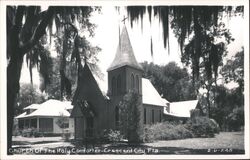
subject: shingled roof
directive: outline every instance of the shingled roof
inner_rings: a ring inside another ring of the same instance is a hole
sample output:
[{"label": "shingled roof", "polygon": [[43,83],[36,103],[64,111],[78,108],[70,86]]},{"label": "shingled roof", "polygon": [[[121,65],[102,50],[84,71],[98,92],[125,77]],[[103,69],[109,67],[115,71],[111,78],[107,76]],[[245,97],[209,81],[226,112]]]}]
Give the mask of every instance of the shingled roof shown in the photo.
[{"label": "shingled roof", "polygon": [[122,32],[120,36],[119,45],[118,45],[115,57],[109,68],[108,67],[107,71],[110,71],[118,68],[124,66],[129,66],[137,69],[142,70],[142,69],[141,65],[137,62],[135,57],[134,54],[133,50],[129,37],[126,27],[124,26],[122,30]]}]

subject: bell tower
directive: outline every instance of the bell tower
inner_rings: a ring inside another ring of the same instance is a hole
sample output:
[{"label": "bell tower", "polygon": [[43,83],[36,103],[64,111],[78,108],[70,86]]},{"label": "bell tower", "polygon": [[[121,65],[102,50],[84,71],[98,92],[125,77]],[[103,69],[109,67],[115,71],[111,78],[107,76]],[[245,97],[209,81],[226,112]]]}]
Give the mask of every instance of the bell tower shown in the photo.
[{"label": "bell tower", "polygon": [[[111,127],[112,128],[119,129],[120,119],[120,113],[119,104],[125,94],[132,90],[136,91],[139,95],[141,97],[142,97],[142,77],[143,70],[141,66],[136,60],[130,41],[128,33],[126,28],[124,24],[124,26],[122,30],[122,32],[119,38],[119,44],[117,48],[116,54],[114,59],[110,66],[107,70],[108,74],[108,96],[110,97],[109,108],[110,114],[109,112],[110,119],[109,123]],[[140,97],[141,104],[142,106],[142,98],[141,99]]]},{"label": "bell tower", "polygon": [[143,70],[141,66],[136,60],[129,37],[126,27],[124,26],[122,30],[122,32],[119,39],[119,45],[118,45],[115,57],[109,68],[107,69],[108,73],[108,92],[110,97],[112,98],[117,97],[117,98],[126,94],[130,90],[134,90],[139,93],[140,96],[142,93],[142,76]]}]

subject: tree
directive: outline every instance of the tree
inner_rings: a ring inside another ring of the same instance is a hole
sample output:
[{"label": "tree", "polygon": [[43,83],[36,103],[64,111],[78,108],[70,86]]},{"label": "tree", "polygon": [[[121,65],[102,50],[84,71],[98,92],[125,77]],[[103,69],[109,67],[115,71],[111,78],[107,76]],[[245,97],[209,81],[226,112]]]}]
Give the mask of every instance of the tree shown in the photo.
[{"label": "tree", "polygon": [[[244,124],[244,104],[242,100],[243,99],[242,95],[238,93],[238,89],[236,88],[231,90],[222,85],[218,85],[216,90],[215,93],[214,98],[216,103],[217,104],[212,107],[211,108],[211,114],[210,112],[211,118],[212,118],[216,120],[220,126],[222,130],[227,130],[231,128],[231,129],[239,127]],[[239,125],[234,125],[237,124]]]},{"label": "tree", "polygon": [[142,109],[141,102],[141,98],[136,91],[131,90],[125,95],[124,96],[122,101],[120,102],[119,107],[121,115],[120,120],[120,129],[123,134],[128,138],[128,142],[131,143],[139,143],[143,141],[143,131],[142,114],[141,116]]},{"label": "tree", "polygon": [[191,78],[186,69],[184,67],[183,69],[177,66],[176,62],[171,62],[164,66],[159,66],[152,63],[149,64],[145,62],[142,64],[144,71],[143,77],[148,78],[150,78],[151,81],[154,86],[161,95],[169,101],[171,102],[175,101],[179,101],[195,99],[196,97],[191,81]]},{"label": "tree", "polygon": [[[102,74],[97,64],[99,60],[97,59],[97,55],[101,49],[99,47],[93,46],[87,40],[85,37],[81,37],[78,35],[73,39],[71,44],[66,46],[63,45],[63,41],[71,39],[59,35],[64,35],[64,32],[59,32],[57,36],[53,36],[55,40],[55,45],[57,56],[53,60],[53,65],[51,77],[52,81],[45,90],[49,95],[51,97],[58,99],[71,99],[74,92],[75,92],[77,85],[78,69],[82,68],[82,64],[87,63],[93,73],[98,76],[102,78]],[[61,72],[65,77],[65,83],[62,83],[63,79],[61,79]],[[62,56],[63,50],[67,50],[65,55],[64,59]],[[79,57],[75,58],[78,53]],[[80,61],[76,63],[76,61]],[[66,93],[65,91],[66,88]],[[77,33],[78,34],[78,30]]]},{"label": "tree", "polygon": [[[48,9],[42,12],[39,6],[7,6],[6,14],[7,24],[7,59],[8,63],[7,70],[7,134],[7,146],[8,154],[10,154],[9,149],[12,145],[12,131],[14,112],[14,108],[18,92],[19,92],[19,83],[20,77],[23,61],[23,56],[28,55],[27,61],[35,61],[41,66],[40,72],[43,78],[45,88],[49,81],[48,71],[46,69],[46,65],[48,61],[47,56],[41,53],[37,57],[33,52],[32,54],[32,50],[38,43],[43,44],[45,40],[47,34],[51,38],[53,22],[55,22],[56,32],[59,32],[59,30],[68,29],[69,27],[74,28],[71,24],[77,21],[81,22],[81,26],[86,28],[88,32],[93,33],[93,26],[89,21],[90,13],[96,10],[92,7],[48,7]],[[61,74],[62,78],[62,88],[69,87],[65,85],[65,81],[67,81],[67,77],[63,76],[63,65]],[[75,52],[75,57],[80,57],[78,51]],[[76,63],[80,64],[80,59],[76,58]],[[63,59],[65,59],[66,52],[63,52]],[[77,41],[78,40],[74,39],[75,45],[77,45]],[[30,65],[31,67],[34,65]]]},{"label": "tree", "polygon": [[229,83],[229,82],[233,81],[237,83],[238,83],[239,93],[242,94],[243,94],[244,88],[244,48],[242,48],[242,51],[237,52],[232,58],[232,59],[227,60],[226,64],[222,67],[221,72],[221,73],[224,78],[225,83]]},{"label": "tree", "polygon": [[17,100],[17,105],[15,109],[15,116],[22,113],[23,112],[23,108],[35,103],[38,104],[39,104],[45,101],[45,96],[37,91],[35,87],[31,84],[22,84],[20,88],[19,95],[18,93]]},{"label": "tree", "polygon": [[[193,73],[198,79],[199,75],[199,66],[200,58],[204,55],[200,54],[204,48],[202,46],[203,41],[207,36],[204,37],[204,31],[212,29],[216,32],[218,24],[224,15],[230,17],[234,15],[243,14],[244,6],[182,6],[127,6],[128,17],[131,19],[131,25],[133,28],[133,23],[141,19],[141,23],[142,22],[147,10],[150,23],[152,22],[152,12],[154,13],[154,17],[158,17],[162,25],[163,31],[162,33],[164,46],[169,48],[169,36],[170,26],[174,31],[174,33],[178,40],[181,52],[183,53],[186,42],[190,40],[192,34],[193,36],[194,54],[190,57],[193,63],[192,68]],[[229,30],[226,29],[219,33],[223,37],[231,37]],[[214,66],[214,70],[211,66],[207,68],[216,74],[217,66],[215,61]],[[141,24],[143,30],[143,22]]]},{"label": "tree", "polygon": [[[233,39],[228,29],[224,28],[224,23],[220,20],[226,15],[229,17],[238,13],[243,14],[243,6],[234,6],[236,7],[228,6],[160,6],[147,6],[128,6],[127,8],[128,14],[131,20],[131,26],[133,26],[133,22],[138,20],[140,18],[142,21],[147,9],[149,16],[149,20],[151,23],[151,15],[154,11],[154,16],[158,16],[163,28],[163,40],[164,46],[169,48],[169,25],[174,31],[174,33],[178,40],[178,41],[182,55],[182,61],[191,66],[193,77],[193,82],[199,82],[193,85],[195,86],[198,95],[198,89],[203,85],[207,90],[208,114],[210,109],[210,104],[209,100],[211,87],[213,82],[216,84],[217,77],[218,73],[218,68],[221,64],[222,56],[226,49],[225,48],[226,44],[223,42],[218,44],[214,38],[214,36],[227,40],[226,41],[228,45]],[[199,81],[200,77],[200,68],[203,75],[203,80]],[[152,46],[152,40],[151,42],[151,48]]]},{"label": "tree", "polygon": [[[67,117],[62,113],[60,113],[60,115],[56,122],[56,123],[62,130],[62,137],[66,136],[64,134],[64,129],[67,128],[69,128],[65,125],[69,123],[69,121],[68,117]],[[67,138],[66,139],[67,141]]]}]

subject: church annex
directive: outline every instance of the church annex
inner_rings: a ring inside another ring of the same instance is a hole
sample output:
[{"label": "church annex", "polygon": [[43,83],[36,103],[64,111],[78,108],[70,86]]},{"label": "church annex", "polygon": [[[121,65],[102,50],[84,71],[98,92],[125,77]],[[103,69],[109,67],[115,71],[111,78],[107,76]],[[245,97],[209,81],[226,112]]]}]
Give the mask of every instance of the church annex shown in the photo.
[{"label": "church annex", "polygon": [[144,124],[151,124],[163,121],[163,114],[164,108],[168,103],[166,100],[161,98],[159,94],[148,79],[142,78],[143,69],[136,60],[130,41],[126,27],[124,26],[121,33],[119,45],[118,45],[115,57],[109,68],[107,70],[108,74],[107,91],[103,91],[86,63],[78,80],[78,87],[73,98],[72,105],[74,106],[71,115],[75,120],[75,139],[81,140],[87,137],[95,137],[106,129],[116,129],[118,120],[119,122],[119,113],[118,104],[126,93],[132,89],[138,92],[141,97],[141,118]]}]

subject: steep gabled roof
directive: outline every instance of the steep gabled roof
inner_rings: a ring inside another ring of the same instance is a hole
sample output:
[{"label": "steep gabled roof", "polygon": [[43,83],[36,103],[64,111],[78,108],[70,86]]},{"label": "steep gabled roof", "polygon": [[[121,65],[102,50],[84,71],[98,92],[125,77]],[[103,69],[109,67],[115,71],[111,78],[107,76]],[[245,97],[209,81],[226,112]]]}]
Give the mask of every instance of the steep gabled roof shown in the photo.
[{"label": "steep gabled roof", "polygon": [[77,83],[77,88],[75,92],[75,94],[73,98],[72,104],[76,103],[76,99],[78,99],[80,95],[81,93],[82,95],[82,89],[84,85],[86,90],[90,89],[85,87],[89,87],[89,85],[90,85],[98,90],[98,93],[96,94],[102,93],[100,94],[104,97],[102,98],[108,99],[108,96],[106,95],[107,91],[107,88],[104,80],[102,80],[93,74],[88,65],[86,63],[81,71],[78,84]]},{"label": "steep gabled roof", "polygon": [[119,45],[118,45],[115,57],[109,68],[108,67],[107,71],[110,71],[118,68],[124,66],[129,66],[137,69],[142,70],[142,69],[141,65],[137,62],[135,57],[134,54],[133,50],[129,37],[126,27],[124,26],[122,30],[122,32],[120,36]]},{"label": "steep gabled roof", "polygon": [[163,107],[167,105],[166,103],[167,101],[162,98],[157,91],[150,81],[148,79],[142,78],[142,100],[143,104],[146,104],[158,106],[162,106]]}]

